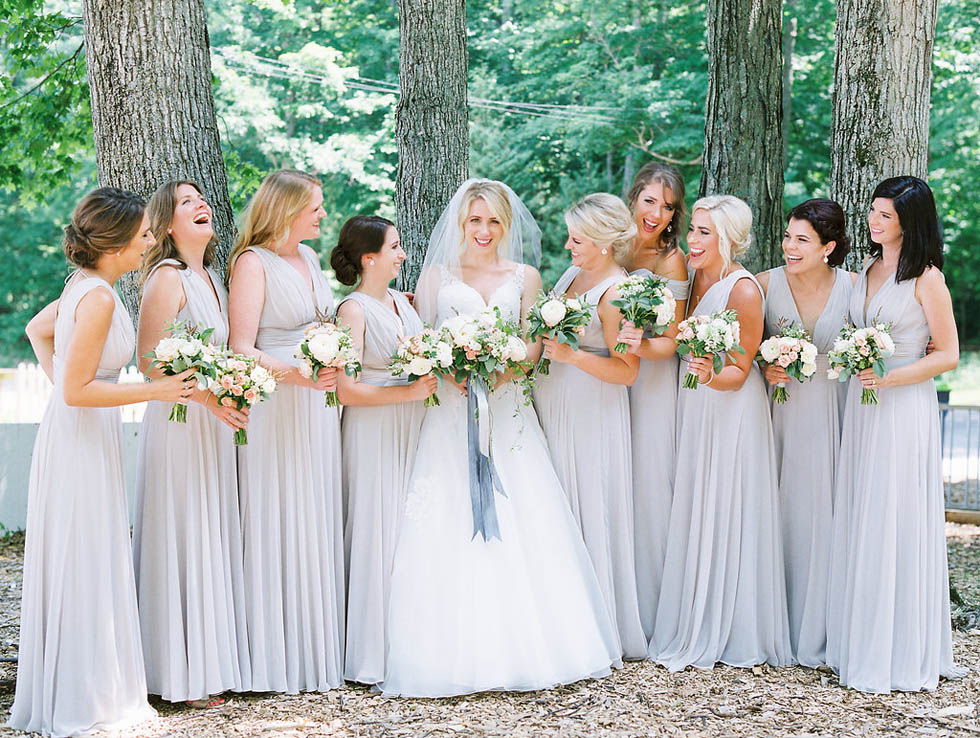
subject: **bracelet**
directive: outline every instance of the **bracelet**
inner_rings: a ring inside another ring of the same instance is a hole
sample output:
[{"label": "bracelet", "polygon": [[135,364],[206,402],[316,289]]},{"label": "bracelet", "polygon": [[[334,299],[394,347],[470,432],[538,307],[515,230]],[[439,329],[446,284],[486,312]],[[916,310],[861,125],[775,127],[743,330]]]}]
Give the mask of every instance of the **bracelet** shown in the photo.
[{"label": "bracelet", "polygon": [[708,386],[712,382],[716,375],[715,374],[713,370],[709,375],[709,379],[705,382],[704,381],[704,386]]}]

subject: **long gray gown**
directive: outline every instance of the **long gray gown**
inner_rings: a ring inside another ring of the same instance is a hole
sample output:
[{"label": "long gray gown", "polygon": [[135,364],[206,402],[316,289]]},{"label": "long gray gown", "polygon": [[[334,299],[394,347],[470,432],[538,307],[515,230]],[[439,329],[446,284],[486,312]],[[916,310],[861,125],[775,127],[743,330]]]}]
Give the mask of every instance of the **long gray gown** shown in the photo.
[{"label": "long gray gown", "polygon": [[[387,645],[386,626],[387,605],[394,551],[425,410],[421,401],[374,406],[346,406],[342,418],[343,481],[345,508],[345,535],[348,583],[345,679],[373,685],[384,680]],[[355,291],[344,299],[358,303],[364,314],[364,336],[360,382],[380,386],[407,384],[406,377],[392,377],[389,367],[400,338],[416,335],[423,329],[422,321],[402,293],[389,289],[397,310],[397,314],[376,298]]]},{"label": "long gray gown", "polygon": [[[626,386],[605,382],[569,364],[552,361],[549,374],[537,380],[534,395],[535,404],[557,474],[582,533],[611,615],[618,628],[624,659],[645,659],[647,642],[640,622],[633,537],[634,529],[629,400]],[[579,342],[579,349],[609,356],[596,310],[593,306],[591,322]],[[595,307],[606,291],[624,278],[626,274],[602,281],[580,296]],[[580,269],[572,265],[558,281],[554,292],[565,294]]]},{"label": "long gray gown", "polygon": [[[934,380],[877,390],[879,405],[860,405],[861,385],[854,377],[849,382],[841,446],[841,455],[834,492],[834,513],[826,662],[839,673],[841,684],[866,692],[911,691],[936,688],[940,676],[957,677],[964,673],[954,665],[952,652],[938,406]],[[916,279],[899,282],[889,277],[865,307],[868,261],[854,287],[848,308],[851,321],[860,328],[875,320],[892,323],[891,335],[897,349],[886,362],[889,371],[923,357],[930,333],[925,314],[915,295]]]},{"label": "long gray gown", "polygon": [[[340,685],[343,679],[342,660],[344,632],[344,547],[343,543],[339,420],[336,408],[325,407],[324,392],[281,382],[272,396],[251,409],[247,444],[238,449],[240,497],[243,530],[246,618],[251,664],[251,690],[284,692],[323,691]],[[255,347],[283,362],[295,365],[294,352],[304,337],[304,329],[315,320],[315,307],[326,312],[334,302],[314,251],[302,243],[299,248],[314,282],[312,295],[309,281],[271,249],[251,248],[264,265],[265,295]]]},{"label": "long gray gown", "polygon": [[[149,402],[142,422],[133,529],[133,552],[148,691],[170,701],[196,700],[228,690],[248,689],[248,648],[244,618],[244,593],[241,532],[236,457],[232,430],[198,403],[188,403],[186,424],[168,421],[172,403]],[[179,274],[186,301],[176,319],[214,329],[210,342],[219,346],[228,340],[227,293],[218,275],[209,269],[210,285],[195,272],[168,258],[157,267],[174,266]]]},{"label": "long gray gown", "polygon": [[[689,666],[712,668],[717,661],[736,666],[751,666],[765,662],[781,666],[792,662],[788,623],[773,438],[764,380],[758,368],[753,365],[739,390],[722,391],[704,387],[679,390],[677,433],[677,462],[665,567],[650,657],[674,672]],[[731,290],[739,279],[756,280],[749,272],[739,268],[710,287],[691,314],[713,314],[726,308]],[[682,365],[678,381],[682,382],[687,369]]]}]

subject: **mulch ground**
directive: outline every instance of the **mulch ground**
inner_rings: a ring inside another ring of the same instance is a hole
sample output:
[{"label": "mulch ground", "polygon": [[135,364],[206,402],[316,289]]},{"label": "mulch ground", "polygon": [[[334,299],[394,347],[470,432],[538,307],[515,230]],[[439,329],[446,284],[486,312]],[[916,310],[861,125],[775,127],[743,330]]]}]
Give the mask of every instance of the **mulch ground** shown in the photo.
[{"label": "mulch ground", "polygon": [[[834,674],[800,667],[739,669],[728,667],[671,674],[650,662],[630,663],[610,677],[535,693],[496,693],[449,699],[419,700],[383,698],[361,687],[348,685],[326,694],[287,696],[268,694],[231,695],[224,707],[199,711],[153,700],[160,717],[119,734],[120,738],[145,737],[262,736],[268,737],[497,736],[957,736],[980,735],[980,671],[980,527],[947,524],[950,576],[965,604],[954,611],[954,649],[957,662],[972,669],[965,679],[943,683],[932,693],[868,695],[839,687]],[[16,657],[24,536],[14,535],[0,543],[0,657]],[[0,714],[6,715],[13,700],[16,664],[0,662]],[[8,729],[0,729],[0,736],[22,735]]]}]

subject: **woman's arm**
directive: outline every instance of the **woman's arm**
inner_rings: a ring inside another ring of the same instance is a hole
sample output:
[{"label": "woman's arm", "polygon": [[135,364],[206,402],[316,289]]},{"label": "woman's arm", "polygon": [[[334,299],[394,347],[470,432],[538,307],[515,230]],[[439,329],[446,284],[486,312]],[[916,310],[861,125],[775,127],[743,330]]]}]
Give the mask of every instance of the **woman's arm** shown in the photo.
[{"label": "woman's arm", "polygon": [[49,380],[54,381],[53,372],[54,344],[54,332],[59,300],[54,300],[39,311],[26,325],[25,331],[39,364]]},{"label": "woman's arm", "polygon": [[[674,321],[662,335],[647,338],[643,338],[643,331],[630,322],[626,321],[616,339],[630,346],[628,352],[650,361],[664,360],[676,356],[676,345],[677,325],[685,319],[687,300],[676,300]],[[688,281],[688,276],[684,254],[676,248],[668,259],[663,277],[676,281]]]}]

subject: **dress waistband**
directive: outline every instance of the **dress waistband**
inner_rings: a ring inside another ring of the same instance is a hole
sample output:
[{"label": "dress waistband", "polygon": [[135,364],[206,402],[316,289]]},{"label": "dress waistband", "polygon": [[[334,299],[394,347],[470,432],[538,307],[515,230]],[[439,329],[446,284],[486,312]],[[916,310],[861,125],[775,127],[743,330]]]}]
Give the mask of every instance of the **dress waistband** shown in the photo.
[{"label": "dress waistband", "polygon": [[256,348],[263,350],[272,349],[295,348],[304,340],[307,324],[297,328],[289,329],[276,328],[272,327],[259,328],[256,335]]}]

